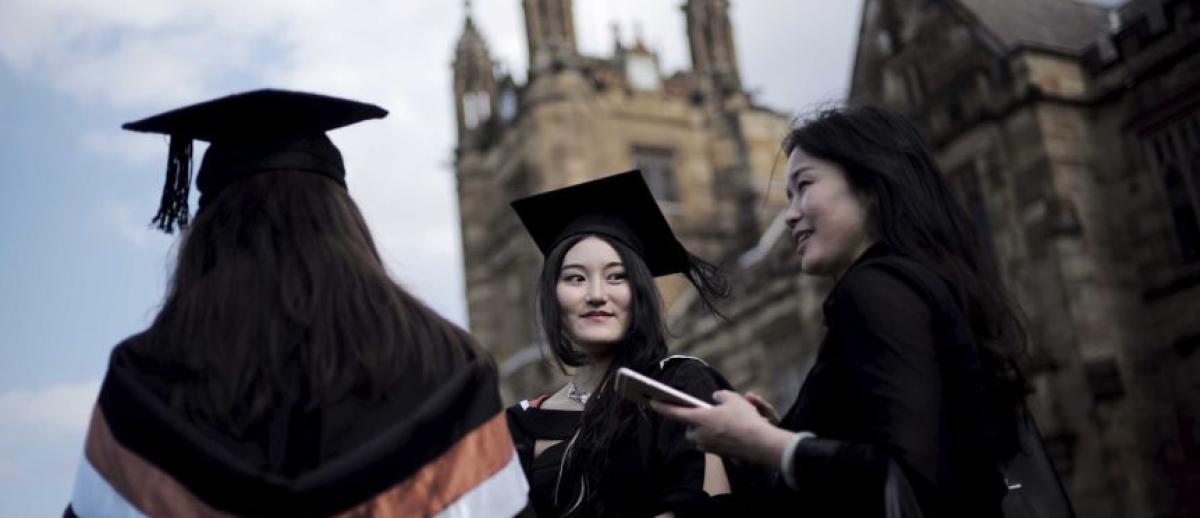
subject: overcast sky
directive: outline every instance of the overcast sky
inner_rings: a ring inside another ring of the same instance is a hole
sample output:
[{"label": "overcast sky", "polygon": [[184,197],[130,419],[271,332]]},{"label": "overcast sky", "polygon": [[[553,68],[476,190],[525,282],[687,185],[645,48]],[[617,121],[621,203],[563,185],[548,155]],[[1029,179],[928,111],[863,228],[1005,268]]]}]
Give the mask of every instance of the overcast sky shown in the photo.
[{"label": "overcast sky", "polygon": [[[175,106],[267,86],[316,91],[377,103],[392,111],[389,117],[331,133],[347,160],[349,189],[362,209],[395,278],[448,318],[467,325],[451,160],[454,139],[450,68],[451,51],[463,24],[463,6],[449,0],[332,1],[162,0],[5,0],[0,5],[0,207],[0,471],[0,516],[44,516],[58,514],[67,501],[88,415],[112,345],[147,325],[161,299],[175,241],[148,228],[161,188],[167,142],[161,137],[121,132],[119,125]],[[788,113],[844,96],[858,20],[858,2],[818,0],[733,0],[736,43],[744,82],[766,104]],[[666,73],[689,66],[681,0],[576,0],[575,10],[580,49],[590,55],[609,55],[614,22],[628,43],[637,31],[660,55]],[[474,0],[475,18],[496,57],[518,77],[524,77],[526,55],[519,0]]]}]

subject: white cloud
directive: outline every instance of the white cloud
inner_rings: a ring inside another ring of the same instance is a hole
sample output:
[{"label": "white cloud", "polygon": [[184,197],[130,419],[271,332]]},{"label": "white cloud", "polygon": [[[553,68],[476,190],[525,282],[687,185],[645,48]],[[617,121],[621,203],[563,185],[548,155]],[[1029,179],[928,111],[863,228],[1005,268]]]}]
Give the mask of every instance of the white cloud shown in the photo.
[{"label": "white cloud", "polygon": [[[465,323],[461,276],[460,260],[452,173],[447,169],[453,138],[448,62],[461,17],[458,5],[438,0],[395,2],[379,0],[348,5],[321,1],[283,2],[198,1],[122,3],[76,0],[53,2],[18,0],[0,5],[0,61],[22,75],[46,84],[84,106],[119,110],[131,120],[181,103],[239,90],[268,86],[312,90],[375,102],[390,109],[390,118],[333,133],[347,160],[351,187],[398,278],[443,314]],[[114,129],[85,132],[78,141],[83,151],[135,166],[151,179],[166,148],[161,136],[130,136]],[[98,205],[103,219],[123,241],[142,247],[161,239],[128,204],[106,200]],[[430,227],[446,235],[430,235]]]},{"label": "white cloud", "polygon": [[101,221],[125,243],[141,248],[153,247],[165,250],[173,238],[153,228],[149,223],[151,215],[138,212],[129,204],[113,200],[106,200],[99,205],[98,210]]},{"label": "white cloud", "polygon": [[786,113],[806,112],[826,103],[842,100],[848,92],[854,49],[860,22],[860,2],[831,2],[819,0],[774,0],[767,2],[732,2],[732,15],[739,62],[745,87],[760,94],[760,101]]},{"label": "white cloud", "polygon": [[238,23],[204,24],[222,7],[233,13],[248,11],[245,7],[235,10],[226,2],[160,2],[149,0],[123,3],[119,8],[108,2],[81,0],[46,2],[34,0],[17,0],[0,5],[0,57],[18,72],[43,80],[56,90],[87,102],[98,102],[121,107],[138,106],[148,101],[178,102],[211,91],[230,70],[242,69],[252,64],[254,46],[260,42],[261,34]]},{"label": "white cloud", "polygon": [[0,393],[0,416],[5,416],[0,422],[0,444],[7,448],[12,439],[42,435],[78,434],[85,430],[91,410],[99,390],[100,380],[58,384],[35,390],[11,390]]},{"label": "white cloud", "polygon": [[52,385],[34,390],[11,390],[0,393],[0,460],[0,516],[46,516],[61,513],[67,502],[76,463],[80,457],[89,419],[100,385],[99,380]]},{"label": "white cloud", "polygon": [[89,129],[80,136],[78,144],[83,151],[93,154],[102,159],[119,161],[123,164],[138,165],[137,175],[149,178],[154,176],[151,169],[146,169],[155,163],[165,169],[166,164],[166,151],[169,140],[164,136],[131,137],[129,133],[117,131],[111,127],[104,130]]}]

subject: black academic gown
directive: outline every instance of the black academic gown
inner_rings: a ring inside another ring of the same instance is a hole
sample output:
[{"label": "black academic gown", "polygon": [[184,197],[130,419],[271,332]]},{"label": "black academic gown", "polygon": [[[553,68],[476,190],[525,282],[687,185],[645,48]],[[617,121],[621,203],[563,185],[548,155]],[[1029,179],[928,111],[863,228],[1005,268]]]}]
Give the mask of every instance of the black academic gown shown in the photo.
[{"label": "black academic gown", "polygon": [[823,306],[827,334],[796,401],[780,422],[788,430],[813,432],[818,438],[800,442],[790,463],[797,486],[789,487],[780,479],[765,502],[771,506],[774,515],[815,517],[883,516],[883,490],[889,462],[894,462],[907,479],[926,517],[999,517],[999,503],[1005,489],[993,457],[994,427],[983,414],[982,379],[974,349],[947,334],[947,318],[928,294],[948,288],[941,278],[915,261],[901,257],[879,243],[868,250],[839,280]]},{"label": "black academic gown", "polygon": [[313,406],[298,392],[241,432],[195,419],[172,403],[173,388],[182,375],[136,351],[128,342],[115,348],[92,416],[70,506],[65,516],[239,516],[432,516],[439,513],[466,513],[472,516],[512,516],[525,506],[527,486],[515,455],[500,404],[494,367],[484,358],[473,358],[434,386],[418,386],[411,380],[383,401],[352,394],[334,403]]},{"label": "black academic gown", "polygon": [[[720,502],[714,502],[703,490],[704,454],[684,438],[686,426],[664,418],[643,405],[633,430],[626,430],[610,450],[609,465],[599,488],[593,488],[598,498],[583,505],[569,516],[599,516],[647,517],[670,511],[680,518],[713,514]],[[534,408],[526,401],[508,408],[508,419],[520,461],[530,483],[530,511],[540,518],[556,518],[555,494],[561,461],[568,442],[577,429],[582,412]],[[665,361],[662,369],[651,369],[652,377],[682,391],[710,402],[713,391],[730,388],[728,383],[715,371],[699,360],[686,357],[674,357]],[[539,439],[562,441],[534,457],[534,442]],[[556,497],[563,502],[573,501],[578,495],[565,490]]]}]

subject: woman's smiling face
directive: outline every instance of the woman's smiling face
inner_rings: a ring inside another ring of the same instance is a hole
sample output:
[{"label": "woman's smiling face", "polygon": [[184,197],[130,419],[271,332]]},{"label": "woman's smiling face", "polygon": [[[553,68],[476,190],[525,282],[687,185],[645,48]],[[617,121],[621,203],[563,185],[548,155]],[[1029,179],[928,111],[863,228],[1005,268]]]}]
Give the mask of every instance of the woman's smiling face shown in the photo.
[{"label": "woman's smiling face", "polygon": [[611,345],[622,339],[629,325],[629,312],[632,295],[632,290],[626,278],[625,267],[619,254],[608,242],[595,236],[582,239],[568,250],[563,259],[559,272],[556,293],[562,316],[564,329],[570,340],[585,353],[591,355],[603,355]]},{"label": "woman's smiling face", "polygon": [[868,204],[850,185],[843,169],[835,163],[812,157],[797,146],[787,157],[787,193],[789,204],[785,214],[785,221],[789,227],[804,273],[821,276],[837,276],[852,264],[873,242],[868,224]]}]

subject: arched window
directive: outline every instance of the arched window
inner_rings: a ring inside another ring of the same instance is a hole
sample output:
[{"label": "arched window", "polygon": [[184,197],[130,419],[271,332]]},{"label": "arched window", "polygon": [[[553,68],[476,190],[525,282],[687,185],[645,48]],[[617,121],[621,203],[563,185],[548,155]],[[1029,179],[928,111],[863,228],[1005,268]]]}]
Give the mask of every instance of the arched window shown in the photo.
[{"label": "arched window", "polygon": [[474,129],[487,120],[491,114],[490,97],[487,91],[474,91],[465,93],[462,101],[463,105],[464,123],[467,129]]}]

